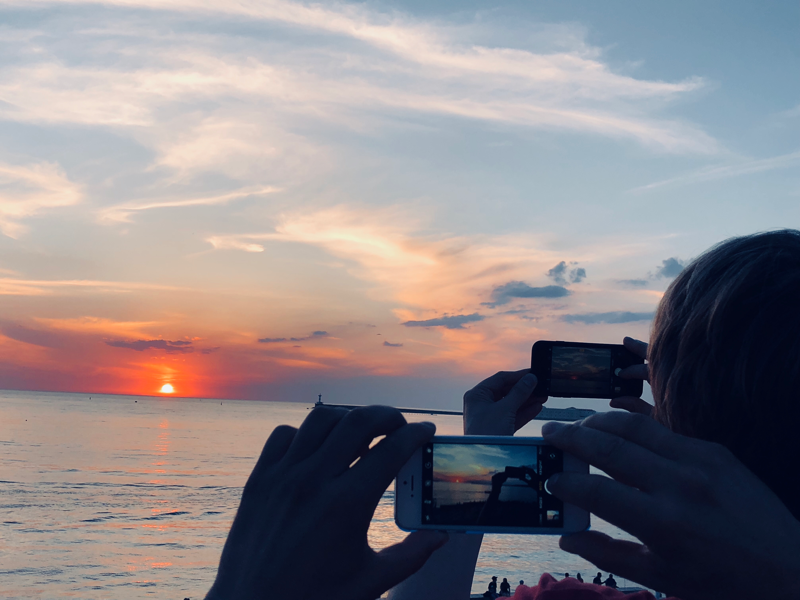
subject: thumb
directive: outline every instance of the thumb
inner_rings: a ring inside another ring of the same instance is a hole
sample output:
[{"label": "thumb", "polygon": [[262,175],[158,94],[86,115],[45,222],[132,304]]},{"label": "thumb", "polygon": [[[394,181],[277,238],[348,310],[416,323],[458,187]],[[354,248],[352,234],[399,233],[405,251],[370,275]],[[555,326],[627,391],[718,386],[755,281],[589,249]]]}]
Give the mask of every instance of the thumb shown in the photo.
[{"label": "thumb", "polygon": [[372,566],[365,575],[363,583],[373,598],[378,597],[386,591],[412,575],[421,568],[434,552],[448,541],[449,537],[445,532],[430,530],[419,530],[411,533],[401,542],[377,552]]},{"label": "thumb", "polygon": [[515,412],[532,396],[533,392],[537,385],[538,381],[534,374],[529,373],[519,380],[505,397],[497,403],[510,411]]}]

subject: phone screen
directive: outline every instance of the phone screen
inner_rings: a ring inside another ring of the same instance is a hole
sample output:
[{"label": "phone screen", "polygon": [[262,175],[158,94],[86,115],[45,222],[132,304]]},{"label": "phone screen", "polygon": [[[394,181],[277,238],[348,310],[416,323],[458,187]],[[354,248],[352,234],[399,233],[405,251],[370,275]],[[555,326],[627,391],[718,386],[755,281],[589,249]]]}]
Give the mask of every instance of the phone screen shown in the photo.
[{"label": "phone screen", "polygon": [[563,471],[563,453],[558,449],[547,445],[475,444],[430,443],[422,448],[422,524],[449,526],[504,527],[563,527],[563,502],[547,493],[544,488],[545,481],[554,473]]},{"label": "phone screen", "polygon": [[550,391],[554,394],[579,397],[583,394],[594,395],[601,395],[609,392],[611,385],[611,350],[607,348],[594,348],[559,346],[553,346],[552,351],[550,382]]}]

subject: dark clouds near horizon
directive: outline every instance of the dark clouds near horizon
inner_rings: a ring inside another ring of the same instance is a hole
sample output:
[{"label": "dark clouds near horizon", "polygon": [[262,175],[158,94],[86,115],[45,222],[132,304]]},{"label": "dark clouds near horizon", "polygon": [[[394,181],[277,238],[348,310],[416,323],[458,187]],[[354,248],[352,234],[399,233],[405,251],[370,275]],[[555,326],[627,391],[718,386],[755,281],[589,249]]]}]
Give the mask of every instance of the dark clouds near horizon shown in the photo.
[{"label": "dark clouds near horizon", "polygon": [[401,324],[407,327],[444,327],[448,329],[463,329],[464,324],[475,322],[483,321],[486,317],[477,313],[466,315],[454,315],[418,321],[408,321]]},{"label": "dark clouds near horizon", "polygon": [[401,343],[392,343],[387,341],[383,341],[383,346],[388,347],[401,347],[404,345]]},{"label": "dark clouds near horizon", "polygon": [[491,308],[504,305],[517,298],[561,298],[572,294],[566,287],[551,285],[539,287],[533,287],[521,281],[511,281],[493,289],[491,294],[492,300],[489,302],[482,303],[482,305]]},{"label": "dark clouds near horizon", "polygon": [[560,319],[565,322],[570,323],[595,324],[618,324],[652,320],[654,313],[649,312],[611,311],[613,312],[595,313],[573,314],[562,315]]},{"label": "dark clouds near horizon", "polygon": [[329,337],[328,331],[314,331],[310,335],[302,337],[280,338],[264,338],[258,339],[258,343],[269,343],[292,342],[299,342],[328,337]]},{"label": "dark clouds near horizon", "polygon": [[113,340],[105,342],[108,346],[133,350],[141,352],[149,349],[162,350],[168,353],[190,353],[194,351],[192,342],[177,340],[179,341],[159,340],[140,340],[129,342],[122,340]]}]

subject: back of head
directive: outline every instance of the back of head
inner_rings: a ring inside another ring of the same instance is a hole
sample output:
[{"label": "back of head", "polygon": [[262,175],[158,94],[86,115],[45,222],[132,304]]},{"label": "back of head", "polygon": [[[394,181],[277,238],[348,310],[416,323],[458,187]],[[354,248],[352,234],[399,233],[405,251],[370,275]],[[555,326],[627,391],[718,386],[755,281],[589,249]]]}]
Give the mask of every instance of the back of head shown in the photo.
[{"label": "back of head", "polygon": [[795,432],[800,415],[800,231],[782,230],[726,240],[695,260],[670,285],[656,313],[648,358],[651,365],[650,381],[656,403],[656,418],[678,433],[723,444],[769,486],[796,516],[800,518],[800,492],[789,473],[800,464],[800,436]]}]

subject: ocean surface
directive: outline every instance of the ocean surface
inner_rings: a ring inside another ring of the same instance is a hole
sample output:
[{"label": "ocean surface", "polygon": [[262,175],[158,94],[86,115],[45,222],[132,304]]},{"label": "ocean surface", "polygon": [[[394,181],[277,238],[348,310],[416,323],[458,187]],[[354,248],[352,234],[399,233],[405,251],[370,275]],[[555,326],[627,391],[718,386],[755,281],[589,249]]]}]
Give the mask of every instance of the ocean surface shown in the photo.
[{"label": "ocean surface", "polygon": [[[218,559],[244,484],[269,433],[280,423],[299,425],[308,413],[310,404],[0,391],[0,598],[189,598],[202,599],[214,579]],[[521,579],[534,584],[543,572],[558,574],[581,572],[588,581],[597,571],[589,563],[558,549],[558,536],[494,536],[485,537],[472,592],[484,592],[493,574],[515,584]],[[378,549],[399,541],[406,534],[395,527],[393,519],[393,496],[391,489],[384,495],[371,524],[370,541]],[[440,434],[461,434],[461,418],[408,414],[408,420],[434,420]],[[612,534],[620,532],[594,518],[592,527]],[[530,423],[522,434],[539,435],[541,422]]]}]

